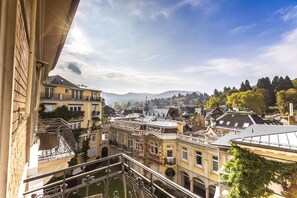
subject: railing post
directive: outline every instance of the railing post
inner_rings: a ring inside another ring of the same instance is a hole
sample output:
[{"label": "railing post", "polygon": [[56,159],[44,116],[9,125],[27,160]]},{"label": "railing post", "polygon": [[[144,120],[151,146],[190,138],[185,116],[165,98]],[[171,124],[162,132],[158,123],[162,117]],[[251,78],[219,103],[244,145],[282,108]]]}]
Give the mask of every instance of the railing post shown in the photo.
[{"label": "railing post", "polygon": [[121,155],[122,165],[122,180],[123,184],[124,198],[127,198],[127,187],[126,183],[125,170],[124,159],[123,155]]}]

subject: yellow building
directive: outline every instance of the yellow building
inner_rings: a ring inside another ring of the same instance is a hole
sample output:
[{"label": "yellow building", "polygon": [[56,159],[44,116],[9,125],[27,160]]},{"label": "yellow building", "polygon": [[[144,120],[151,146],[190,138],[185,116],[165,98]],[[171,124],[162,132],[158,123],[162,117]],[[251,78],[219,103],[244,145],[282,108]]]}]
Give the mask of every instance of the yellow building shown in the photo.
[{"label": "yellow building", "polygon": [[100,145],[102,141],[101,132],[100,128],[102,123],[102,118],[104,102],[104,99],[102,99],[100,90],[89,89],[80,87],[75,85],[67,80],[58,75],[53,76],[49,76],[46,81],[43,82],[41,88],[40,103],[44,105],[45,110],[45,114],[53,111],[60,107],[65,106],[72,112],[78,112],[78,116],[71,118],[67,121],[73,130],[74,131],[80,131],[81,135],[80,134],[79,146],[82,147],[82,143],[88,138],[90,138],[89,145],[88,156],[90,159],[94,159],[99,156],[101,156],[101,150]]},{"label": "yellow building", "polygon": [[165,176],[176,183],[203,197],[214,197],[215,193],[219,194],[219,171],[227,159],[227,152],[219,152],[219,148],[211,144],[216,138],[210,135],[206,136],[189,133],[183,133],[183,123],[174,121],[166,120],[150,121],[145,118],[128,120],[117,120],[112,122],[109,135],[110,154],[114,154],[123,152],[131,156],[152,169]]}]

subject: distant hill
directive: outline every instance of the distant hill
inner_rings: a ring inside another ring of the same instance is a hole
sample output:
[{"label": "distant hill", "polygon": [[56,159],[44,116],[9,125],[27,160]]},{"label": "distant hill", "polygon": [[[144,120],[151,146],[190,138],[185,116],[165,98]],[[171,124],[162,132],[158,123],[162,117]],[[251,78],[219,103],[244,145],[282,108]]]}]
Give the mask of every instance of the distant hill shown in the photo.
[{"label": "distant hill", "polygon": [[145,101],[146,97],[147,97],[148,100],[156,98],[169,98],[175,95],[177,96],[180,92],[181,95],[186,95],[187,93],[191,93],[195,92],[198,94],[202,93],[198,91],[194,91],[176,90],[170,90],[172,91],[168,91],[161,93],[156,94],[146,93],[134,93],[130,92],[126,94],[120,94],[105,92],[102,93],[102,95],[105,100],[106,104],[111,105],[112,105],[116,102],[119,102],[126,103],[129,101],[138,102]]}]

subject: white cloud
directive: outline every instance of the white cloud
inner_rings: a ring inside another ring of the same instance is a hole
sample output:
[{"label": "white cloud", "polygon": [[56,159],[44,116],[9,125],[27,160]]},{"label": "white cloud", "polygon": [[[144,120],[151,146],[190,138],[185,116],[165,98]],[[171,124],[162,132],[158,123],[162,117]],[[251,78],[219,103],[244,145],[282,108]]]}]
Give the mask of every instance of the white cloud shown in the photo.
[{"label": "white cloud", "polygon": [[283,8],[278,10],[277,13],[280,14],[283,21],[296,20],[297,20],[297,5],[293,6],[291,6]]},{"label": "white cloud", "polygon": [[176,4],[170,7],[165,8],[151,15],[151,18],[157,21],[158,17],[162,16],[168,19],[169,19],[172,14],[176,11],[186,6],[190,6],[191,8],[195,8],[203,6],[204,5],[202,4],[207,2],[207,0],[184,0],[180,1]]},{"label": "white cloud", "polygon": [[235,28],[230,31],[230,34],[235,35],[244,33],[254,27],[255,27],[255,24],[251,24],[249,25],[239,26]]},{"label": "white cloud", "polygon": [[202,64],[195,66],[186,67],[180,70],[181,72],[188,73],[202,73],[205,75],[211,75],[215,76],[220,75],[225,75],[226,77],[245,76],[258,77],[265,76],[282,75],[286,75],[297,76],[297,28],[285,34],[284,33],[282,40],[278,44],[267,46],[261,49],[259,55],[252,59],[236,58],[229,58],[211,59],[206,61]]}]

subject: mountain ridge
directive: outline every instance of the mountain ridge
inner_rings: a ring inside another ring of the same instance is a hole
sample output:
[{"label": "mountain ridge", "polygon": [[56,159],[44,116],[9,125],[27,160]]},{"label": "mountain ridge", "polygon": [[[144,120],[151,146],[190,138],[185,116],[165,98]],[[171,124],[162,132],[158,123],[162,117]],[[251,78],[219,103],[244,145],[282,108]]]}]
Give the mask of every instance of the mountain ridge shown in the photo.
[{"label": "mountain ridge", "polygon": [[177,96],[180,92],[181,95],[186,95],[188,92],[189,94],[195,92],[198,94],[202,93],[200,91],[196,91],[176,90],[170,90],[160,93],[155,93],[157,94],[151,93],[139,93],[129,92],[125,94],[120,94],[108,92],[102,92],[102,95],[105,100],[105,103],[108,105],[112,105],[116,102],[127,103],[128,101],[139,102],[156,98],[169,98],[175,95]]}]

